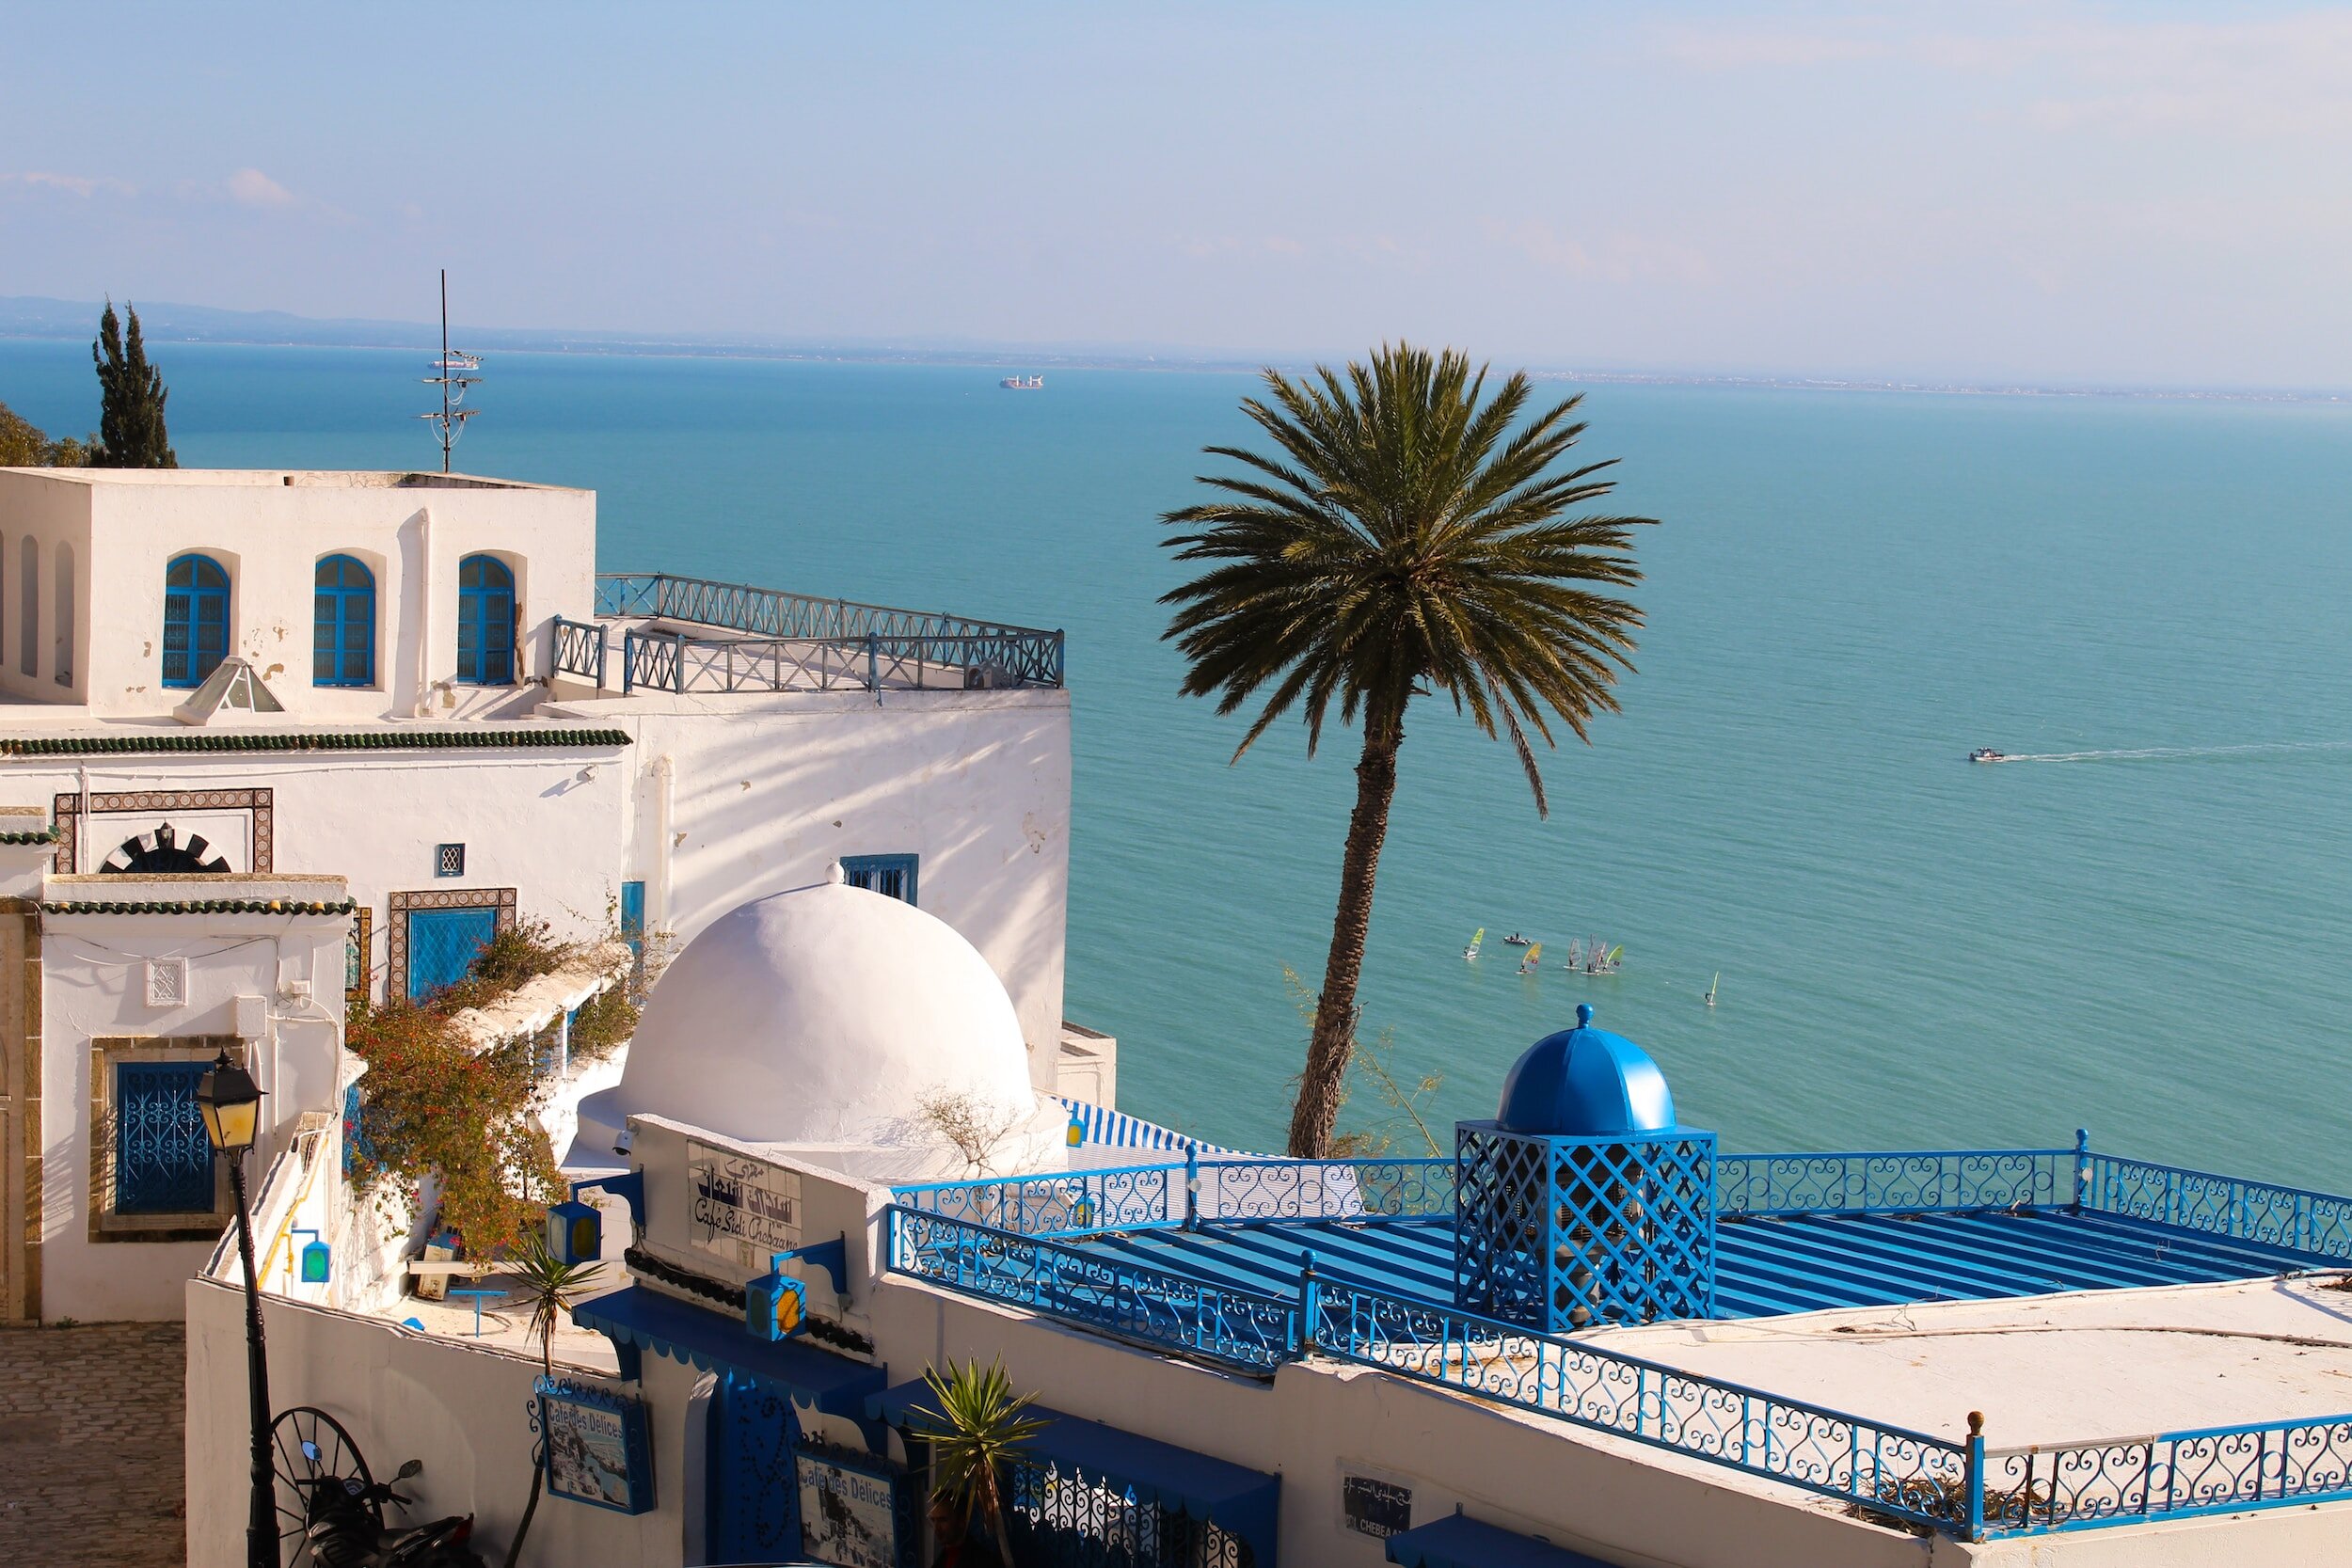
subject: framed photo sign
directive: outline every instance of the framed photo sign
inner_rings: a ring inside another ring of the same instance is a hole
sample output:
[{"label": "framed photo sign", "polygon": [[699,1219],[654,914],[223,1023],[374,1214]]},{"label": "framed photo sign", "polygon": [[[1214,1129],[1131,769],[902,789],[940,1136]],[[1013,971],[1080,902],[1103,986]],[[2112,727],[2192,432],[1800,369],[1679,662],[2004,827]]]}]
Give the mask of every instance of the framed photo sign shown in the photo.
[{"label": "framed photo sign", "polygon": [[916,1544],[914,1487],[907,1474],[884,1459],[813,1440],[800,1446],[795,1454],[804,1555],[814,1560],[845,1568],[914,1568]]},{"label": "framed photo sign", "polygon": [[646,1405],[642,1401],[596,1386],[542,1377],[537,1380],[539,1423],[543,1436],[547,1490],[553,1496],[628,1514],[642,1514],[655,1507]]}]

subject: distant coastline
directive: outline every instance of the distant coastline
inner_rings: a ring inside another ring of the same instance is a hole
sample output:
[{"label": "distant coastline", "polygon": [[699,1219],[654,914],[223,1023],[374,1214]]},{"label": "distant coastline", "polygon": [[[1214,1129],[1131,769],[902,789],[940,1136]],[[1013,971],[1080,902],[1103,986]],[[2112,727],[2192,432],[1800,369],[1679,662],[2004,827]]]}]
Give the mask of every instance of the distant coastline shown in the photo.
[{"label": "distant coastline", "polygon": [[[1252,373],[1269,364],[1286,370],[1307,368],[1317,356],[1289,354],[1261,356],[1111,345],[1046,347],[1014,343],[951,344],[858,341],[829,342],[786,339],[463,327],[453,331],[469,347],[486,352],[887,364],[964,365],[986,368]],[[1537,380],[1594,384],[1892,393],[1951,396],[2352,404],[2352,389],[2160,387],[2106,384],[1597,369],[1530,364],[1527,372]],[[437,325],[420,322],[310,318],[276,311],[246,311],[159,301],[138,306],[149,342],[254,347],[426,351],[437,347]],[[103,304],[38,297],[0,297],[0,340],[87,341]]]}]

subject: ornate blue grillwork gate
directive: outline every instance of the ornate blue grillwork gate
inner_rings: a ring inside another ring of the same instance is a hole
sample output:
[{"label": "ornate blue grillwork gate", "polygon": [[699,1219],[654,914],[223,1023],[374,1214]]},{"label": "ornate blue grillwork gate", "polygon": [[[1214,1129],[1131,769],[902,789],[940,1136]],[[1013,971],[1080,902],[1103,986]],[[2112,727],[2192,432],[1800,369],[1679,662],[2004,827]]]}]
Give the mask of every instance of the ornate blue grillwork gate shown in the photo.
[{"label": "ornate blue grillwork gate", "polygon": [[1254,1555],[1244,1542],[1215,1525],[1136,1497],[1134,1489],[1077,1468],[1023,1459],[1009,1466],[1006,1523],[1012,1560],[1025,1568],[1254,1568]]},{"label": "ornate blue grillwork gate", "polygon": [[211,1212],[215,1206],[215,1180],[212,1151],[195,1099],[198,1085],[211,1067],[202,1061],[183,1062],[119,1062],[115,1067],[115,1212],[122,1213],[180,1213]]},{"label": "ornate blue grillwork gate", "polygon": [[707,1560],[717,1563],[777,1561],[800,1556],[802,1537],[794,1451],[799,1427],[788,1399],[782,1392],[734,1371],[723,1371],[709,1405]]}]

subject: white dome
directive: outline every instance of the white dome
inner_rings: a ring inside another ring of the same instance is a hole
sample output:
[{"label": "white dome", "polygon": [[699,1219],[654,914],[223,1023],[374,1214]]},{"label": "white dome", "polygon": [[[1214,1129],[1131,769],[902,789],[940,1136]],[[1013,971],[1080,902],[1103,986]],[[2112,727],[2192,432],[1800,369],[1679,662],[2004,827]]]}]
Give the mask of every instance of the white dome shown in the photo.
[{"label": "white dome", "polygon": [[596,1132],[618,1132],[631,1114],[654,1114],[750,1143],[869,1146],[937,1143],[940,1134],[923,1120],[922,1104],[944,1094],[963,1096],[993,1119],[1027,1118],[1037,1106],[1016,1013],[1001,982],[977,950],[945,922],[898,899],[829,881],[764,897],[732,911],[688,942],[652,990],[617,1085],[581,1104],[583,1154]]}]

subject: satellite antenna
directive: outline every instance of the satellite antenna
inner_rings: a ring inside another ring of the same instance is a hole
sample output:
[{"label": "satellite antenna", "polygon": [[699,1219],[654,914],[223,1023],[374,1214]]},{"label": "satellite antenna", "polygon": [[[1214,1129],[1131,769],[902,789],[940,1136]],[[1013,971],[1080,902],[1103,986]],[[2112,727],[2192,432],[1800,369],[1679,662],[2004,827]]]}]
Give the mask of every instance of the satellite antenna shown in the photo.
[{"label": "satellite antenna", "polygon": [[440,270],[441,325],[441,352],[433,366],[437,374],[423,379],[424,384],[440,388],[441,408],[418,416],[436,425],[443,456],[443,473],[451,472],[451,453],[466,423],[478,411],[461,407],[467,389],[480,382],[481,356],[449,348],[446,269]]}]

